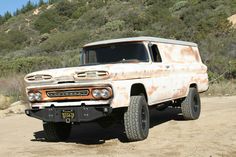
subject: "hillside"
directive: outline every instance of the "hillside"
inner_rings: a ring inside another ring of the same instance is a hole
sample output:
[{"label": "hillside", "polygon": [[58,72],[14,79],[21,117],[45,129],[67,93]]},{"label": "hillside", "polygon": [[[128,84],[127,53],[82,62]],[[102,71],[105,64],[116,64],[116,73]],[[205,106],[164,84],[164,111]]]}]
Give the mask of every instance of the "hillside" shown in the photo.
[{"label": "hillside", "polygon": [[207,1],[197,0],[171,0],[167,1],[157,0],[72,0],[68,1],[64,0],[60,0],[47,4],[42,4],[36,8],[25,9],[4,22],[0,22],[0,74],[2,78],[0,81],[9,81],[9,76],[19,76],[32,71],[49,68],[75,66],[79,64],[79,50],[82,45],[89,42],[106,39],[135,36],[151,36],[176,39],[191,41],[198,43],[204,63],[208,64],[210,79],[231,79],[236,78],[236,31],[232,25],[227,19],[231,16],[236,13],[236,1],[228,0],[211,0]]}]

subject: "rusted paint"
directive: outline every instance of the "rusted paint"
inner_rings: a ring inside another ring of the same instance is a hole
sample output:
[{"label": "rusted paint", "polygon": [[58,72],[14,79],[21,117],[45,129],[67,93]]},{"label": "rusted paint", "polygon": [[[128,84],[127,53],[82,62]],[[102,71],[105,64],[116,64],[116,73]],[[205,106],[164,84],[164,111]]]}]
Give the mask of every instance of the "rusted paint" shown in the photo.
[{"label": "rusted paint", "polygon": [[152,87],[148,89],[148,94],[149,96],[152,95],[156,90],[157,92],[158,87],[156,86],[150,86]]}]

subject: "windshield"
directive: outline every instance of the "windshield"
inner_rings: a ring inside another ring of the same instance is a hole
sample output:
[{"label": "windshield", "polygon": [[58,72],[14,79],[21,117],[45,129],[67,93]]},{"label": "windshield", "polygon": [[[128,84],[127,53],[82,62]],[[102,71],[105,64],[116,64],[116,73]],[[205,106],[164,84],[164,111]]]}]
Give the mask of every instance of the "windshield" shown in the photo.
[{"label": "windshield", "polygon": [[144,44],[141,42],[137,43],[127,43],[111,44],[107,45],[90,47],[84,48],[84,64],[101,64],[127,62],[147,62],[149,61],[148,56],[148,54]]}]

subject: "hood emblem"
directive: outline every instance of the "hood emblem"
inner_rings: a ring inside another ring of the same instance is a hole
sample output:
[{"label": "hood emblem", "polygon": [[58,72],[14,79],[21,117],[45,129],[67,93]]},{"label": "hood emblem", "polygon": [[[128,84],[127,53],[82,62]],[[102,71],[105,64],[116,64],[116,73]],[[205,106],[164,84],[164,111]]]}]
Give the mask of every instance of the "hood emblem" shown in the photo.
[{"label": "hood emblem", "polygon": [[76,73],[75,78],[78,79],[105,79],[109,78],[109,73],[106,71],[87,71],[85,72],[80,72]]}]

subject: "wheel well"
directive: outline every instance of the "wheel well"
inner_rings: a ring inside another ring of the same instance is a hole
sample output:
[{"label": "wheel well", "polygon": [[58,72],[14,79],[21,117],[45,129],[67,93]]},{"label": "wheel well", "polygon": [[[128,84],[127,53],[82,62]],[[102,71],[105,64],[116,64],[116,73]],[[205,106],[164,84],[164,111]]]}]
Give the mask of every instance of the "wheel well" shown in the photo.
[{"label": "wheel well", "polygon": [[190,83],[190,88],[193,87],[197,89],[197,84],[196,83],[192,83],[191,85]]},{"label": "wheel well", "polygon": [[146,90],[143,84],[137,83],[138,84],[133,84],[131,88],[131,93],[130,94],[131,96],[135,96],[144,94],[146,100],[148,103],[148,99],[147,95]]}]

